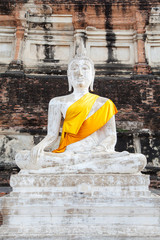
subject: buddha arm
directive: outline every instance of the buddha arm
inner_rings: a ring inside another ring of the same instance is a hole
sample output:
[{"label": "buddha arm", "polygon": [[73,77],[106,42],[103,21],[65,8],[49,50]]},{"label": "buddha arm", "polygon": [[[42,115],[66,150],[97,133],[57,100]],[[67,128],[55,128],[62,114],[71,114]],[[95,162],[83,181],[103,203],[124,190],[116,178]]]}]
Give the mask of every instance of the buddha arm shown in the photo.
[{"label": "buddha arm", "polygon": [[115,119],[115,114],[103,127],[103,129],[105,136],[100,143],[99,146],[103,147],[107,152],[111,152],[115,150],[115,146],[117,141],[116,126]]},{"label": "buddha arm", "polygon": [[38,144],[34,147],[32,148],[31,153],[31,158],[33,162],[37,162],[43,154],[44,153],[44,149],[55,142],[57,139],[59,135],[60,126],[61,118],[61,114],[60,107],[58,103],[55,99],[52,99],[49,104],[48,115],[48,123],[47,136]]}]

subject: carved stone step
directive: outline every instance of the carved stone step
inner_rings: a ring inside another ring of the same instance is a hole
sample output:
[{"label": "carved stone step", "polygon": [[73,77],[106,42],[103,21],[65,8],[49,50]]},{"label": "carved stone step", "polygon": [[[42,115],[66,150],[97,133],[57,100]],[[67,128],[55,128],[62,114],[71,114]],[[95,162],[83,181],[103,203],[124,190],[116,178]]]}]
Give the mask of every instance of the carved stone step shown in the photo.
[{"label": "carved stone step", "polygon": [[10,183],[13,188],[14,186],[14,192],[17,187],[42,187],[67,187],[71,186],[73,187],[82,184],[105,187],[106,186],[110,187],[113,186],[134,186],[132,187],[141,186],[148,186],[149,184],[149,175],[139,174],[86,174],[46,174],[23,174],[22,175],[20,171],[20,174],[14,175],[11,176]]},{"label": "carved stone step", "polygon": [[[160,232],[160,227],[147,226],[127,226],[122,224],[114,226],[109,225],[109,227],[105,226],[87,226],[82,224],[77,226],[58,226],[60,225],[54,226],[50,225],[35,227],[34,226],[30,227],[22,226],[18,225],[13,227],[3,227],[3,239],[7,239],[28,240],[36,240],[40,239],[47,240],[71,240],[69,239],[76,240],[114,240],[159,240]],[[10,233],[14,233],[14,239],[13,234]],[[138,232],[138,237],[137,235]]]}]

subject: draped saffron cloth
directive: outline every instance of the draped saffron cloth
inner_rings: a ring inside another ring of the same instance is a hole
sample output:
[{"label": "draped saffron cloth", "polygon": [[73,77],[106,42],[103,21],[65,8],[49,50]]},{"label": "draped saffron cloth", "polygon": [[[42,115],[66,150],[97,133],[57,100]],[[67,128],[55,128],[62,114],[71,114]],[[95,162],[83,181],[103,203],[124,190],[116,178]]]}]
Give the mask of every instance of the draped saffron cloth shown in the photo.
[{"label": "draped saffron cloth", "polygon": [[109,99],[99,108],[96,112],[86,119],[87,116],[91,110],[92,107],[96,100],[99,96],[94,94],[88,93],[87,93],[77,101],[70,106],[67,110],[66,115],[63,126],[61,138],[59,148],[55,150],[51,151],[54,153],[60,153],[65,151],[66,147],[67,146],[83,139],[90,135],[105,125],[111,118],[111,117],[117,113],[117,110],[113,102]]}]

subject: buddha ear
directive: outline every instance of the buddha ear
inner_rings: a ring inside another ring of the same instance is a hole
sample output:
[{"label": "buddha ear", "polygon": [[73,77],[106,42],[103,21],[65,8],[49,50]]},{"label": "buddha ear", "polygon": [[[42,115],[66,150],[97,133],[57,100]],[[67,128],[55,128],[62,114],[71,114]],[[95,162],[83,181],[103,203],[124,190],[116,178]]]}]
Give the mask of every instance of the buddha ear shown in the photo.
[{"label": "buddha ear", "polygon": [[71,77],[69,73],[68,72],[67,70],[68,81],[69,89],[68,89],[71,93],[72,90]]},{"label": "buddha ear", "polygon": [[92,81],[90,85],[90,91],[93,91],[93,87],[94,81]]},{"label": "buddha ear", "polygon": [[69,92],[73,91],[72,90],[72,86],[69,80],[68,79],[69,90],[68,88]]},{"label": "buddha ear", "polygon": [[94,80],[95,74],[95,70],[93,70],[92,82],[91,83],[89,87],[91,92],[92,91],[93,91]]}]

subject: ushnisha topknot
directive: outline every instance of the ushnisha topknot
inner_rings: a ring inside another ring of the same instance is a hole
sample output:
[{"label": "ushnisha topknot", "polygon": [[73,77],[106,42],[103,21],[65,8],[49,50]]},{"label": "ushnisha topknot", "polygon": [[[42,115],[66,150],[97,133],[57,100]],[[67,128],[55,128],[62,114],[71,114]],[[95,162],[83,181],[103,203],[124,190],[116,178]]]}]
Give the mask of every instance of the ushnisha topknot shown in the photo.
[{"label": "ushnisha topknot", "polygon": [[87,56],[87,52],[85,47],[84,44],[83,40],[84,39],[80,38],[76,41],[75,54],[75,56],[69,61],[68,66],[69,67],[72,62],[77,59],[81,59],[88,60],[91,64],[94,71],[94,64],[92,60]]}]

